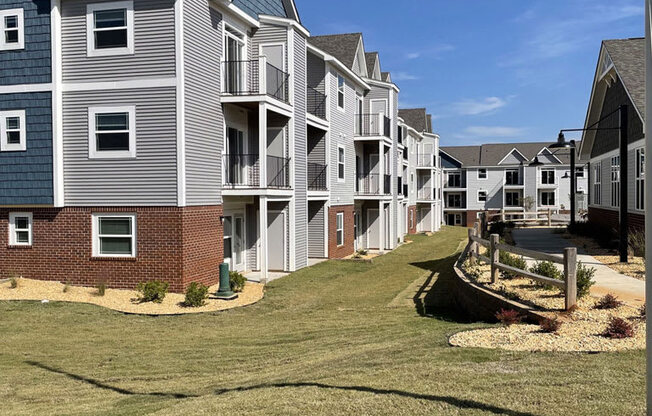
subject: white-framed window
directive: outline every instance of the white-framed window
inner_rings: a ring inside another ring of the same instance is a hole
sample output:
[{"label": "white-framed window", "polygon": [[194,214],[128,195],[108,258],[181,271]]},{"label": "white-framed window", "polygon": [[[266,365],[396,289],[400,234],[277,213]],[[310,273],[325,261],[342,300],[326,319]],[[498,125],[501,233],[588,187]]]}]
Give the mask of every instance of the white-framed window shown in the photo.
[{"label": "white-framed window", "polygon": [[412,229],[414,228],[414,212],[413,210],[409,210],[409,228]]},{"label": "white-framed window", "polygon": [[479,190],[478,193],[478,202],[486,202],[487,200],[487,194],[488,194],[486,190]]},{"label": "white-framed window", "polygon": [[108,213],[92,214],[93,252],[93,257],[136,257],[136,250],[137,242],[136,214]]},{"label": "white-framed window", "polygon": [[479,180],[483,180],[487,179],[487,169],[485,168],[481,168],[483,169],[478,169],[477,173],[477,177]]},{"label": "white-framed window", "polygon": [[461,208],[462,206],[462,198],[461,194],[458,193],[454,194],[449,193],[447,199],[447,207],[450,208]]},{"label": "white-framed window", "polygon": [[232,252],[233,216],[224,216],[223,225],[223,257],[226,259],[232,258],[233,253]]},{"label": "white-framed window", "polygon": [[506,192],[505,193],[505,206],[510,207],[520,207],[520,192],[516,191],[508,191]]},{"label": "white-framed window", "polygon": [[11,111],[0,111],[0,151],[26,151],[26,116],[25,110],[15,110]]},{"label": "white-framed window", "polygon": [[18,212],[9,213],[9,245],[14,246],[32,246],[32,226],[33,218],[32,213]]},{"label": "white-framed window", "polygon": [[135,106],[128,106],[126,107],[93,107],[89,108],[89,158],[96,158],[100,159],[107,158],[136,158],[136,110]]},{"label": "white-framed window", "polygon": [[338,156],[337,160],[338,164],[337,163],[338,169],[338,181],[342,183],[345,179],[345,148],[342,146],[338,146]]},{"label": "white-framed window", "polygon": [[541,184],[546,185],[554,185],[555,183],[555,169],[542,169],[541,172]]},{"label": "white-framed window", "polygon": [[459,172],[449,172],[447,176],[447,181],[448,187],[453,188],[461,188],[461,173]]},{"label": "white-framed window", "polygon": [[555,206],[555,191],[542,191],[540,195],[541,206]]},{"label": "white-framed window", "polygon": [[342,110],[346,109],[345,108],[345,78],[338,74],[337,76],[338,90],[337,96],[338,102],[338,108]]},{"label": "white-framed window", "polygon": [[336,216],[336,232],[337,246],[343,246],[344,244],[344,213],[337,213]]},{"label": "white-framed window", "polygon": [[611,158],[611,170],[610,174],[611,184],[611,207],[620,207],[620,156],[615,156]]},{"label": "white-framed window", "polygon": [[91,57],[134,54],[134,10],[133,1],[118,1],[114,2],[88,4],[86,13],[87,21],[87,56]]},{"label": "white-framed window", "polygon": [[635,184],[636,182],[635,195],[636,200],[635,207],[638,210],[645,210],[645,148],[640,148],[636,150]]},{"label": "white-framed window", "polygon": [[24,12],[22,8],[16,9],[0,10],[0,50],[13,50],[24,49]]},{"label": "white-framed window", "polygon": [[505,171],[505,181],[507,185],[519,185],[519,170],[517,169],[509,169]]},{"label": "white-framed window", "polygon": [[593,168],[593,203],[597,205],[601,205],[601,166],[601,162],[597,162],[597,163]]}]

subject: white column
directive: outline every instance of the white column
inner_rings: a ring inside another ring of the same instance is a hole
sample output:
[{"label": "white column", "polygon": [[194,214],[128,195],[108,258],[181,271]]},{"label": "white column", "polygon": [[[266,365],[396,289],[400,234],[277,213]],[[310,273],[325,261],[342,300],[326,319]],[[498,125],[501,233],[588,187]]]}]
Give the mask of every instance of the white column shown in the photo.
[{"label": "white column", "polygon": [[261,196],[260,199],[259,213],[260,235],[260,246],[259,251],[261,279],[261,283],[267,283],[268,279],[268,211],[267,196]]},{"label": "white column", "polygon": [[378,180],[379,180],[380,193],[383,194],[384,192],[384,180],[385,168],[384,149],[384,145],[382,141],[380,141],[379,144],[379,176]]},{"label": "white column", "polygon": [[380,226],[379,235],[379,249],[381,252],[385,250],[385,229],[386,227],[385,220],[386,222],[384,206],[386,204],[381,200],[379,203],[379,228]]},{"label": "white column", "polygon": [[267,188],[268,184],[267,179],[267,107],[265,103],[259,103],[259,133],[259,172],[260,188]]}]

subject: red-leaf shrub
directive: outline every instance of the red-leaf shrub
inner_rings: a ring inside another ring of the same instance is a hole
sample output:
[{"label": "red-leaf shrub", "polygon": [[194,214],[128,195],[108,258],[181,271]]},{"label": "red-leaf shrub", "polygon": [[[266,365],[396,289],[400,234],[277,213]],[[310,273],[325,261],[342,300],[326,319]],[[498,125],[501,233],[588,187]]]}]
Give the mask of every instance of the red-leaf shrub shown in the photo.
[{"label": "red-leaf shrub", "polygon": [[605,337],[613,339],[618,339],[629,338],[634,336],[634,330],[631,324],[630,324],[625,320],[621,318],[616,317],[612,317],[609,322],[609,324],[605,330],[602,335]]},{"label": "red-leaf shrub", "polygon": [[513,310],[508,310],[502,309],[495,314],[496,319],[504,325],[506,326],[510,326],[521,322],[523,318],[517,311]]},{"label": "red-leaf shrub", "polygon": [[598,309],[614,309],[619,307],[623,305],[623,303],[617,297],[612,294],[606,294],[596,303],[595,308]]},{"label": "red-leaf shrub", "polygon": [[562,326],[562,322],[556,317],[552,319],[548,318],[542,319],[539,324],[540,326],[541,332],[548,333],[557,333],[561,327]]}]

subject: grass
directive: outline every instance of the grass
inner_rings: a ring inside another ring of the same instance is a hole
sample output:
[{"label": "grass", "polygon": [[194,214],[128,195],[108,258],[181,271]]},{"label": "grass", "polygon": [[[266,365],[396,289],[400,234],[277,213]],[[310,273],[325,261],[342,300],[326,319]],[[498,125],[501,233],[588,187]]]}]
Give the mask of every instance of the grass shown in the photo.
[{"label": "grass", "polygon": [[[448,286],[455,251],[467,232],[461,228],[447,228],[433,237],[414,236],[414,242],[375,260],[373,264],[350,262],[326,262],[269,284],[265,300],[251,307],[216,314],[154,318],[124,315],[93,306],[58,303],[0,302],[0,375],[0,399],[3,415],[64,414],[133,415],[218,414],[222,415],[355,414],[427,415],[631,415],[644,413],[644,351],[611,354],[523,353],[448,347],[447,337],[455,332],[486,326],[456,322],[455,317],[441,312],[451,305]],[[394,301],[409,288],[417,288],[413,301]],[[430,287],[428,293],[418,287]]]}]

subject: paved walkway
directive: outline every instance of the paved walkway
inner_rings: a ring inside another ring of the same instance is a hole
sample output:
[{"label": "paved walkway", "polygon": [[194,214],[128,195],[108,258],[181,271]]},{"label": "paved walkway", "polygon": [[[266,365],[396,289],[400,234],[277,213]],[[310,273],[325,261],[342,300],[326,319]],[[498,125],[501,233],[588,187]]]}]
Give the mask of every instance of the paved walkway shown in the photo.
[{"label": "paved walkway", "polygon": [[[642,305],[645,300],[645,282],[619,273],[605,265],[586,253],[584,249],[578,247],[578,260],[584,264],[596,269],[595,279],[596,283],[591,290],[591,295],[599,297],[607,293],[613,293],[622,300],[633,305]],[[532,250],[555,254],[562,254],[565,247],[573,246],[572,242],[553,232],[555,229],[545,228],[524,228],[522,229],[514,229],[512,235],[517,246]]]}]

